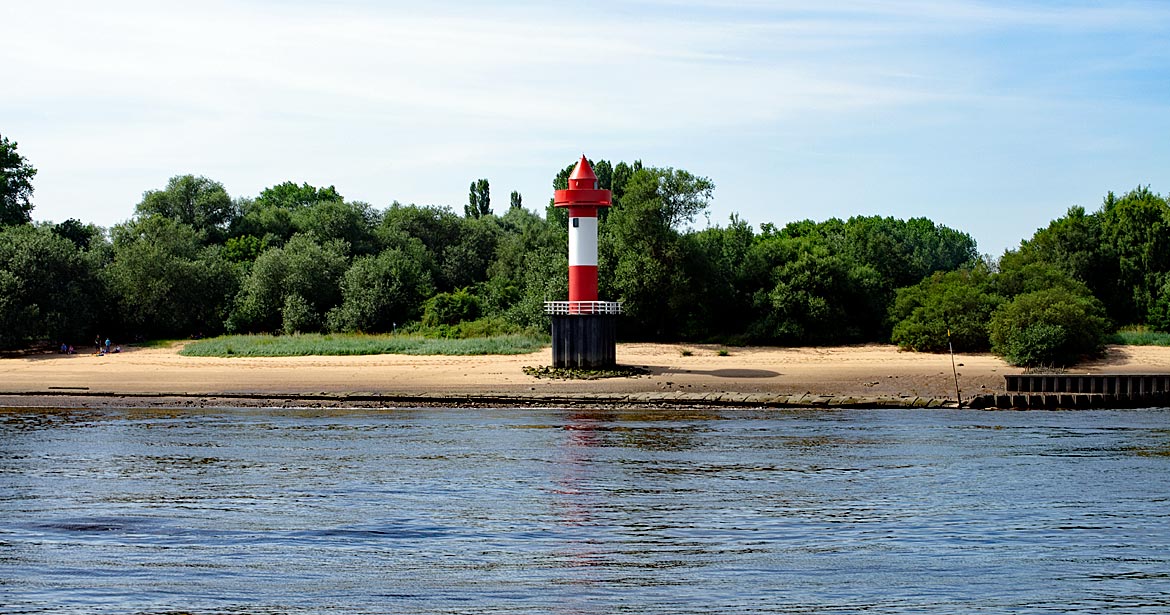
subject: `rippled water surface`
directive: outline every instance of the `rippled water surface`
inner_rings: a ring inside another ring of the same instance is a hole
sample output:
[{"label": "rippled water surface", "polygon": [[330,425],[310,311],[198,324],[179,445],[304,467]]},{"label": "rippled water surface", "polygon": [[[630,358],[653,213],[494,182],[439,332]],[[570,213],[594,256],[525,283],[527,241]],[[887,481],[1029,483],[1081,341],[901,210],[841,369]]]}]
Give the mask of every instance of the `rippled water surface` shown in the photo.
[{"label": "rippled water surface", "polygon": [[992,413],[945,411],[579,411],[563,409],[330,411],[228,409],[195,411],[0,411],[0,613],[973,613],[1170,613],[1170,411]]}]

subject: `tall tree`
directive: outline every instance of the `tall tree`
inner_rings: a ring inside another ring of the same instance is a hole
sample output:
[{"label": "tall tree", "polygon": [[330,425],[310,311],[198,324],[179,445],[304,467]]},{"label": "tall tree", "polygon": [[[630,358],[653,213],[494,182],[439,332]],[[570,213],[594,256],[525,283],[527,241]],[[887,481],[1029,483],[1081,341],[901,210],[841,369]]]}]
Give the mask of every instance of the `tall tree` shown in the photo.
[{"label": "tall tree", "polygon": [[156,215],[168,218],[189,226],[205,234],[207,240],[217,241],[235,216],[235,209],[229,196],[221,183],[202,176],[183,175],[170,178],[164,190],[152,190],[145,193],[143,199],[137,206],[136,214],[141,217]]},{"label": "tall tree", "polygon": [[1117,289],[1112,299],[1119,302],[1110,314],[1121,324],[1134,324],[1143,322],[1156,302],[1158,293],[1170,268],[1170,207],[1164,198],[1150,191],[1148,187],[1140,187],[1118,198],[1109,192],[1101,209],[1101,237],[1108,250],[1107,256],[1117,265]]},{"label": "tall tree", "polygon": [[522,197],[519,191],[512,191],[510,197],[510,209],[522,208]]},{"label": "tall tree", "polygon": [[628,183],[622,206],[614,209],[601,229],[599,240],[599,267],[608,274],[609,282],[602,282],[602,295],[615,296],[624,302],[629,315],[628,324],[642,336],[666,339],[677,336],[682,329],[690,295],[691,281],[684,265],[686,257],[678,228],[688,224],[706,208],[715,185],[709,179],[671,168],[649,168],[635,172]]},{"label": "tall tree", "polygon": [[31,199],[34,190],[31,181],[38,171],[17,152],[17,144],[0,135],[0,226],[18,225],[30,222],[32,206]]},{"label": "tall tree", "polygon": [[471,218],[477,218],[489,215],[491,214],[490,200],[490,186],[489,182],[486,178],[482,178],[475,181],[471,182],[469,189],[469,201],[465,209],[465,216]]}]

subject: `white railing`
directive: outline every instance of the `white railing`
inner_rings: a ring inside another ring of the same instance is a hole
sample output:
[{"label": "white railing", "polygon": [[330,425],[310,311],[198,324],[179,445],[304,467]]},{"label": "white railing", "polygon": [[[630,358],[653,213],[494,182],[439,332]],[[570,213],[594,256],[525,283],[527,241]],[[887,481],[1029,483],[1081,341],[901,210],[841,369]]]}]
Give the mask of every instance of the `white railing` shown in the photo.
[{"label": "white railing", "polygon": [[598,301],[544,301],[545,313],[552,315],[588,315],[597,314],[618,315],[622,313],[620,302]]}]

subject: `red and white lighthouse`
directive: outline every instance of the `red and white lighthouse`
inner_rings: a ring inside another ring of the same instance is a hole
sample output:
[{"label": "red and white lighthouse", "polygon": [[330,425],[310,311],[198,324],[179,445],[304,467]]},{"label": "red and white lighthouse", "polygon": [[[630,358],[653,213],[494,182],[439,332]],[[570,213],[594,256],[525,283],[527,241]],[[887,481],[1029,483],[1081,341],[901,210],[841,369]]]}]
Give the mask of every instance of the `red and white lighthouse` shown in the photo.
[{"label": "red and white lighthouse", "polygon": [[569,219],[568,238],[569,276],[568,301],[545,301],[545,307],[552,320],[553,363],[555,367],[594,368],[607,368],[615,365],[616,333],[615,317],[621,313],[621,304],[598,299],[598,209],[611,206],[611,191],[599,188],[597,177],[583,154],[580,160],[568,178],[568,189],[554,191],[554,206],[567,208]]},{"label": "red and white lighthouse", "polygon": [[574,314],[579,310],[592,311],[593,306],[583,302],[598,302],[598,208],[611,207],[611,190],[599,189],[597,177],[583,154],[568,179],[568,189],[555,191],[554,206],[568,208],[569,223],[568,234],[569,258],[569,307]]}]

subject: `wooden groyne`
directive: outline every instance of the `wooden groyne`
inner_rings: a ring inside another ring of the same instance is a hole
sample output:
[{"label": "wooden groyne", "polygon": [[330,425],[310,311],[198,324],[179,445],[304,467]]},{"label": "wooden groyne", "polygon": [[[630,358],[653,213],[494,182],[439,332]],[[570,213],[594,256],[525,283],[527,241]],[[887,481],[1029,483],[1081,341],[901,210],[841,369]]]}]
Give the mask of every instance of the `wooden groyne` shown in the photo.
[{"label": "wooden groyne", "polygon": [[1005,374],[1005,392],[980,394],[968,399],[964,405],[971,408],[1026,409],[1091,409],[1134,408],[1170,405],[1170,374]]},{"label": "wooden groyne", "polygon": [[1170,391],[1170,374],[1110,374],[1102,375],[1080,374],[1016,374],[1005,376],[1005,391],[1009,393],[1070,393],[1120,395],[1143,395]]}]

